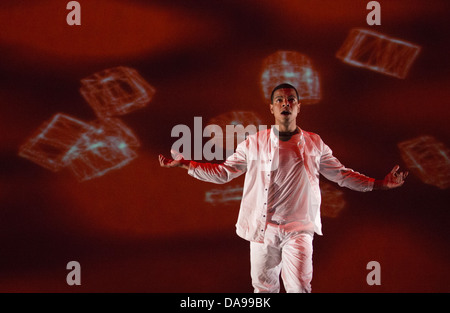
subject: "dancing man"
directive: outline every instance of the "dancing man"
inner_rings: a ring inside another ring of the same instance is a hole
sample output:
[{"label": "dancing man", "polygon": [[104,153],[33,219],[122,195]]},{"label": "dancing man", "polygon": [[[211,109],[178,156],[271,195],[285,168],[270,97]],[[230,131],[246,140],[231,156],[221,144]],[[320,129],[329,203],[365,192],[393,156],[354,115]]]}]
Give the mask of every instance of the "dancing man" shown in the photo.
[{"label": "dancing man", "polygon": [[300,102],[297,90],[290,84],[282,84],[274,88],[271,95],[270,111],[275,119],[274,127],[249,136],[237,146],[235,152],[220,164],[198,162],[182,159],[170,159],[159,155],[160,166],[168,168],[180,167],[188,170],[188,174],[200,180],[219,184],[226,183],[246,172],[241,204],[236,229],[237,234],[250,242],[251,280],[255,292],[280,292],[280,272],[286,292],[311,292],[313,243],[314,233],[322,236],[320,212],[321,196],[319,186],[319,174],[341,186],[362,192],[392,189],[403,185],[408,172],[398,172],[398,165],[381,180],[376,180],[359,173],[342,165],[319,135],[302,130],[297,124],[297,117],[300,111]]}]

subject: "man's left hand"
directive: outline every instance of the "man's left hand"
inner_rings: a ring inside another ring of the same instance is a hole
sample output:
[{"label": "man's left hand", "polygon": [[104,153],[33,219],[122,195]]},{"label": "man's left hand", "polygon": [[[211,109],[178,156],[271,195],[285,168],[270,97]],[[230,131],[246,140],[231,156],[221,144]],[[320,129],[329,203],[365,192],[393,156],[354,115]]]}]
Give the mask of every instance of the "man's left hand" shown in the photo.
[{"label": "man's left hand", "polygon": [[399,187],[403,185],[407,176],[408,176],[408,171],[402,172],[398,172],[399,168],[401,168],[397,164],[391,171],[391,172],[386,175],[384,179],[385,180],[375,181],[374,188],[375,189],[387,190]]}]

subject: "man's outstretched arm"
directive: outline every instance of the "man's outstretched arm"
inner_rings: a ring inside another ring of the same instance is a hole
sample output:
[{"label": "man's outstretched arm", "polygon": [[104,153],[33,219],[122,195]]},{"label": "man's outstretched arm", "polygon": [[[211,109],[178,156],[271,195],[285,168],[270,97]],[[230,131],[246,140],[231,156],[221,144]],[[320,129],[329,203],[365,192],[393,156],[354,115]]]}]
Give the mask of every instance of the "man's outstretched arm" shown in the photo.
[{"label": "man's outstretched arm", "polygon": [[[167,158],[162,155],[159,155],[159,162],[161,167],[170,168],[180,167],[188,170],[188,174],[199,180],[219,184],[226,183],[246,172],[247,166],[247,160],[246,156],[247,146],[246,148],[247,141],[245,141],[240,143],[236,149],[235,153],[230,156],[222,163],[210,163],[198,162],[190,160],[185,160],[180,153],[173,159]],[[173,151],[171,155],[175,155]]]}]

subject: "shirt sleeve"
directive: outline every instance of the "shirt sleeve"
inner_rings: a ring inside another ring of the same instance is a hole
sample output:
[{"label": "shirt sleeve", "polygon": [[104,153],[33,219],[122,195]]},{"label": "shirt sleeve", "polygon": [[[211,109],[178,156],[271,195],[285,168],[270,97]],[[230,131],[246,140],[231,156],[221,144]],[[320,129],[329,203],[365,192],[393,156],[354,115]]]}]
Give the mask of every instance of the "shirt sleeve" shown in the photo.
[{"label": "shirt sleeve", "polygon": [[337,158],[333,156],[332,151],[325,143],[321,142],[322,146],[322,153],[320,159],[320,167],[319,172],[325,177],[331,181],[336,182],[339,186],[346,187],[353,190],[358,191],[364,192],[373,190],[373,186],[375,179],[364,175],[346,167],[340,163],[340,162]]},{"label": "shirt sleeve", "polygon": [[248,141],[246,140],[238,145],[234,154],[230,156],[221,164],[207,163],[191,161],[188,170],[188,174],[200,180],[218,184],[224,184],[241,175],[247,171],[247,154],[248,146],[247,148]]}]

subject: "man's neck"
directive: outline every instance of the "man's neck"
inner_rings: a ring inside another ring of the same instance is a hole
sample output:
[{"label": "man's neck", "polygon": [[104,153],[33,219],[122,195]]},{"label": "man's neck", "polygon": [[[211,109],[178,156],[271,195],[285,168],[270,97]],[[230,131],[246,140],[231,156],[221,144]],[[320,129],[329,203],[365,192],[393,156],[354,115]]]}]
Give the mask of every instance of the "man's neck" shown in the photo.
[{"label": "man's neck", "polygon": [[277,127],[279,132],[282,133],[286,133],[295,132],[297,130],[297,126],[296,123],[292,123],[288,125],[282,124],[276,124]]},{"label": "man's neck", "polygon": [[287,141],[291,139],[292,137],[300,132],[298,127],[296,126],[293,131],[282,131],[278,128],[274,128],[274,132],[278,138],[282,141]]}]

